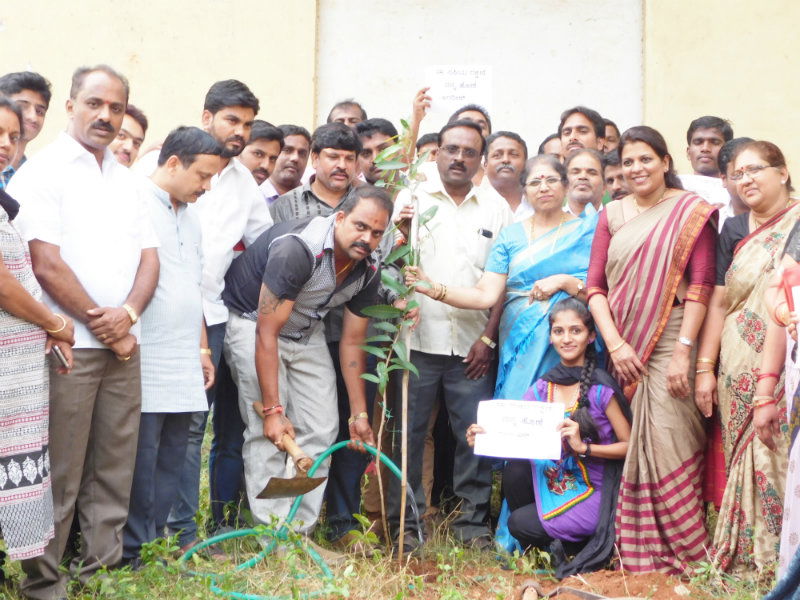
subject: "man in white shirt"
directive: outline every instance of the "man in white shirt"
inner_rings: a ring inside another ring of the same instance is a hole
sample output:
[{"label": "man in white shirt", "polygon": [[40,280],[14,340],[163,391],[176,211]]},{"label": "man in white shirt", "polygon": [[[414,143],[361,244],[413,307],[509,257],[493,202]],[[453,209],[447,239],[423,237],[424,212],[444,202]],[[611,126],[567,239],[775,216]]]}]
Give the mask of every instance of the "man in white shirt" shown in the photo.
[{"label": "man in white shirt", "polygon": [[534,210],[525,196],[521,178],[525,163],[528,157],[528,152],[526,143],[518,134],[507,131],[499,131],[488,136],[485,168],[488,182],[506,201],[514,216],[514,222],[522,221],[533,215]]},{"label": "man in white shirt", "polygon": [[[423,444],[430,414],[441,386],[456,442],[453,489],[461,501],[461,509],[451,526],[458,541],[481,548],[492,546],[487,523],[491,482],[489,461],[475,455],[466,443],[463,431],[476,420],[478,401],[492,398],[494,390],[492,362],[500,311],[494,309],[491,320],[488,311],[457,309],[420,295],[420,323],[412,333],[411,360],[419,371],[419,377],[412,376],[409,385],[408,480],[421,515],[425,512],[425,497],[421,482]],[[421,231],[420,266],[432,279],[448,285],[472,287],[480,278],[491,247],[503,227],[512,222],[513,216],[504,198],[472,185],[472,179],[480,164],[485,145],[480,126],[468,119],[446,124],[440,133],[440,147],[436,162],[438,169],[417,187],[418,210],[421,215],[435,205],[437,212]],[[389,498],[390,523],[396,536],[400,509],[399,485],[395,480]],[[406,519],[406,537],[400,541],[407,552],[418,547],[421,533],[413,519]],[[409,202],[410,194],[403,190],[395,202],[395,217]]]},{"label": "man in white shirt", "polygon": [[568,182],[567,199],[564,207],[564,211],[578,217],[590,215],[602,210],[602,201],[605,191],[605,187],[602,155],[595,149],[580,149],[572,153],[567,159],[565,165]]},{"label": "man in white shirt", "polygon": [[[223,145],[221,169],[212,179],[211,188],[196,207],[202,231],[203,269],[202,279],[203,301],[209,346],[217,373],[216,384],[208,392],[209,405],[214,404],[214,435],[209,462],[209,483],[213,524],[212,529],[225,521],[225,504],[238,501],[243,468],[241,453],[243,423],[239,414],[236,393],[225,384],[231,380],[220,360],[228,312],[221,298],[225,275],[234,257],[234,247],[241,242],[247,247],[273,224],[267,205],[250,171],[236,158],[248,143],[252,125],[259,108],[258,100],[244,83],[237,80],[225,80],[214,83],[206,94],[202,116],[202,128]],[[186,459],[179,489],[179,499],[173,509],[167,526],[174,532],[179,532],[178,544],[184,548],[195,542],[197,530],[194,517],[199,505],[200,450],[205,429],[206,413],[200,412],[193,417]]]},{"label": "man in white shirt", "polygon": [[55,535],[42,556],[22,562],[27,577],[20,587],[27,598],[50,600],[66,596],[67,573],[59,568],[74,515],[77,510],[82,536],[80,555],[70,568],[84,584],[97,570],[118,564],[122,551],[121,534],[127,515],[137,441],[141,395],[139,355],[137,351],[138,315],[144,311],[156,286],[159,271],[156,236],[137,193],[134,176],[116,160],[108,147],[120,128],[129,94],[128,80],[106,65],[80,69],[75,71],[67,105],[68,129],[24,165],[11,181],[9,192],[23,205],[16,221],[29,244],[34,271],[46,293],[45,302],[57,312],[67,313],[75,319],[74,370],[69,377],[50,370],[50,457],[54,503]]},{"label": "man in white shirt", "polygon": [[180,127],[168,135],[161,149],[157,168],[151,178],[142,181],[140,195],[159,239],[160,278],[151,302],[142,315],[141,364],[142,394],[141,417],[129,513],[123,534],[123,563],[136,568],[142,563],[139,554],[143,545],[163,536],[169,511],[176,498],[181,471],[184,463],[192,414],[206,410],[207,402],[204,390],[213,385],[214,371],[204,325],[201,283],[202,265],[201,230],[193,203],[210,188],[211,177],[219,171],[222,146],[209,134],[195,127]]},{"label": "man in white shirt", "polygon": [[692,175],[680,175],[679,177],[685,189],[696,193],[720,209],[720,217],[719,224],[720,230],[725,219],[733,213],[729,210],[730,196],[723,184],[718,162],[718,156],[722,146],[733,138],[733,131],[729,122],[721,118],[713,116],[704,116],[692,121],[687,131],[687,156],[694,171]]}]

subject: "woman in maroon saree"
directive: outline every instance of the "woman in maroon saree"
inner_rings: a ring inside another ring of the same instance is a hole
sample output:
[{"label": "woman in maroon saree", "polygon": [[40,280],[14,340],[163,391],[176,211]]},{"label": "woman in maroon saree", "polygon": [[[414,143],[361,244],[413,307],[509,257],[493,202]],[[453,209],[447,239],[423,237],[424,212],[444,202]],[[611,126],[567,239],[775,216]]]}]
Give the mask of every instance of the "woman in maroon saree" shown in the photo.
[{"label": "woman in maroon saree", "polygon": [[704,419],[693,402],[694,347],[714,283],[716,229],[713,219],[716,209],[693,193],[681,190],[662,136],[650,127],[633,127],[623,134],[619,148],[623,172],[632,194],[607,205],[600,218],[593,245],[587,285],[590,307],[608,348],[614,372],[624,384],[633,412],[632,434],[623,474],[616,516],[617,540],[622,565],[627,571],[660,571],[676,574],[684,573],[692,562],[705,560],[708,544],[701,493],[702,461],[705,442]]}]

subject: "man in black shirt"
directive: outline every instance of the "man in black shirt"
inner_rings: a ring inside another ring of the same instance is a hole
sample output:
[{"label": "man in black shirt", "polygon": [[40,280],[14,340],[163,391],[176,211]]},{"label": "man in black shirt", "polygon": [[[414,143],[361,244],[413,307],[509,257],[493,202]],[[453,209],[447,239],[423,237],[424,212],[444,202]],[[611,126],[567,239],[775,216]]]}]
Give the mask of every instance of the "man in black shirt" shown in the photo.
[{"label": "man in black shirt", "polygon": [[[367,415],[364,388],[365,352],[361,349],[369,320],[359,311],[375,303],[380,281],[380,258],[375,251],[387,227],[392,209],[391,199],[383,189],[364,185],[353,192],[334,215],[281,223],[264,233],[232,265],[226,277],[223,299],[230,312],[225,339],[225,355],[239,390],[239,407],[246,425],[243,450],[247,494],[255,521],[268,524],[274,515],[284,519],[294,499],[263,500],[255,498],[272,476],[284,476],[287,466],[281,437],[286,433],[310,456],[315,457],[334,442],[339,427],[335,376],[321,321],[330,308],[345,305],[339,356],[350,401],[350,438],[356,447],[362,443],[375,444]],[[325,488],[318,488],[305,496],[297,514],[302,531],[308,531],[317,520]],[[257,400],[263,403],[265,417],[263,423],[251,405]],[[321,466],[316,475],[325,477],[328,465]]]}]

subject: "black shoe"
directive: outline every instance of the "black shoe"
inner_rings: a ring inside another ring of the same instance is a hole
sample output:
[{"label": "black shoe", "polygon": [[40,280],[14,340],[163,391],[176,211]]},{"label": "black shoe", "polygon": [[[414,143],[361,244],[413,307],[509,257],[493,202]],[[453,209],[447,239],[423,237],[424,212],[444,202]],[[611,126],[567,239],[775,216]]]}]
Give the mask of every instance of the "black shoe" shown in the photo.
[{"label": "black shoe", "polygon": [[[412,530],[406,530],[404,534],[403,543],[403,555],[418,558],[422,555],[422,553],[424,542],[421,535],[417,532]],[[399,552],[399,542],[396,540],[393,546],[393,552],[396,556]]]},{"label": "black shoe", "polygon": [[489,552],[493,553],[496,552],[496,547],[493,538],[489,535],[481,535],[464,542],[464,546],[470,549],[480,552]]}]

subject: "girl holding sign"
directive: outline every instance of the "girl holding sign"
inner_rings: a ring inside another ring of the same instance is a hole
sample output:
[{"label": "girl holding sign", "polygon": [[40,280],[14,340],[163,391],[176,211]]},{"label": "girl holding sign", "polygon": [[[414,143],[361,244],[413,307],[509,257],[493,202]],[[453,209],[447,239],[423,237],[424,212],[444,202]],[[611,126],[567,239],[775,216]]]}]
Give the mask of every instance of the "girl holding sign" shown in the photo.
[{"label": "girl holding sign", "polygon": [[[549,314],[550,342],[561,362],[537,380],[524,395],[525,400],[564,404],[565,418],[559,426],[563,441],[562,457],[558,460],[513,460],[507,462],[503,476],[505,497],[512,512],[508,524],[510,532],[525,548],[534,547],[549,550],[553,556],[557,577],[562,578],[573,574],[602,568],[612,556],[614,540],[614,516],[621,471],[630,435],[630,411],[626,400],[612,377],[597,366],[593,343],[596,336],[593,319],[585,303],[575,298],[567,298],[556,303]],[[475,435],[485,431],[474,423],[467,430],[467,443],[474,445]],[[567,553],[576,555],[568,563]]]}]

